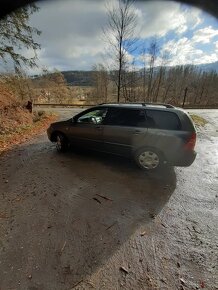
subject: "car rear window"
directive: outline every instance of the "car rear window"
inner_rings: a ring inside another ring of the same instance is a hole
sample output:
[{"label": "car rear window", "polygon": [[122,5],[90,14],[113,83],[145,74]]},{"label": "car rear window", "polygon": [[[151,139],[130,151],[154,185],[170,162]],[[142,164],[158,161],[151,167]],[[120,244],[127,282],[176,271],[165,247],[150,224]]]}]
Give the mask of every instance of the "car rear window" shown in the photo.
[{"label": "car rear window", "polygon": [[171,130],[179,130],[181,129],[181,125],[180,121],[178,117],[175,113],[165,111],[153,110],[146,110],[147,122],[148,129],[149,128],[153,128]]},{"label": "car rear window", "polygon": [[144,109],[129,109],[121,108],[123,109],[115,108],[111,108],[108,113],[108,115],[106,123],[108,125],[120,126],[145,127],[146,125],[145,113]]}]

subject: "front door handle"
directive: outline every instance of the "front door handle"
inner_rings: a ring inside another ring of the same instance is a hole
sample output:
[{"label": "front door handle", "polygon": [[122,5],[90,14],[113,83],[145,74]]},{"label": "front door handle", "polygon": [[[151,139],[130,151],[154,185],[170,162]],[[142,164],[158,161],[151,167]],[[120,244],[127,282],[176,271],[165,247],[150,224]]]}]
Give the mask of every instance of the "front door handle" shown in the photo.
[{"label": "front door handle", "polygon": [[102,130],[103,129],[102,126],[96,126],[97,131],[98,130]]}]

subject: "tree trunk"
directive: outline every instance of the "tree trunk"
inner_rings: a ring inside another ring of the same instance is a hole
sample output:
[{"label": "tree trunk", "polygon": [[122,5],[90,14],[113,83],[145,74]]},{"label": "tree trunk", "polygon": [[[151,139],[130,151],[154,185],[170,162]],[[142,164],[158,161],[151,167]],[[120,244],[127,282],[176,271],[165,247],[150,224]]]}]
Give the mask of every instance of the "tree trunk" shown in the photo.
[{"label": "tree trunk", "polygon": [[182,107],[184,108],[185,103],[186,101],[188,88],[186,86],[184,93],[183,102]]}]

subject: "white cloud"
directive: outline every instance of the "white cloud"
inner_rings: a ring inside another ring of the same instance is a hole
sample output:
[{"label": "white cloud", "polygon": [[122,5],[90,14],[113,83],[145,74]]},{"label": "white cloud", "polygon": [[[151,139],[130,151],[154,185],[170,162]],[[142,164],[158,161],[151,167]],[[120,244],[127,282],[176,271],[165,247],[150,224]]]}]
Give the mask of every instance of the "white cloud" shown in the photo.
[{"label": "white cloud", "polygon": [[196,31],[193,36],[192,40],[197,43],[210,43],[211,39],[216,36],[218,35],[218,31],[217,29],[213,29],[212,26],[208,26],[208,27],[203,28]]},{"label": "white cloud", "polygon": [[199,58],[194,59],[193,62],[195,64],[201,64],[212,63],[218,61],[218,54],[216,53],[209,54],[203,53],[205,54],[201,54],[203,55]]},{"label": "white cloud", "polygon": [[[106,49],[106,44],[102,39],[102,27],[104,27],[107,21],[106,12],[106,1],[91,0],[66,0],[64,1],[46,1],[39,4],[41,8],[40,11],[32,16],[31,23],[32,24],[42,30],[42,34],[38,39],[42,46],[42,50],[38,52],[39,58],[39,65],[45,65],[48,69],[56,68],[61,70],[90,69],[94,63],[102,61],[102,55],[106,59],[105,53]],[[150,1],[146,2],[136,2],[134,7],[139,20],[138,23],[139,28],[137,31],[139,37],[147,37],[156,35],[161,36],[173,30],[179,34],[184,33],[191,24],[193,27],[199,24],[201,20],[200,15],[201,11],[195,8],[187,9],[181,9],[181,5],[175,2],[169,1]],[[129,60],[132,60],[131,55],[128,55]],[[116,0],[108,2],[111,3],[116,3]]]},{"label": "white cloud", "polygon": [[[162,52],[166,52],[170,54],[170,59],[169,63],[170,65],[191,64],[195,65],[196,64],[210,63],[213,62],[218,61],[218,48],[214,53],[210,53],[202,50],[195,47],[196,42],[193,36],[192,40],[187,38],[188,37],[183,37],[177,41],[173,40],[168,41],[163,47]],[[218,42],[216,44],[215,42],[217,49],[218,47]]]},{"label": "white cloud", "polygon": [[156,35],[157,36],[164,36],[170,31],[174,31],[178,34],[182,34],[186,31],[189,26],[193,29],[202,22],[201,15],[201,10],[196,8],[182,9],[180,4],[176,2],[170,1],[149,1],[142,3],[136,3],[137,11],[139,19],[140,33],[140,37],[144,38]]},{"label": "white cloud", "polygon": [[[38,53],[39,61],[39,65],[45,66],[49,69],[70,70],[86,70],[91,69],[93,64],[100,62],[107,62],[109,57],[105,55],[107,46],[102,37],[102,28],[107,22],[105,2],[114,3],[118,0],[73,0],[57,1],[39,1],[38,4],[41,8],[38,13],[33,14],[31,18],[30,24],[41,30],[42,34],[37,39],[42,48]],[[189,62],[194,62],[211,59],[215,59],[215,55],[210,55],[205,53],[200,49],[196,49],[195,43],[205,43],[217,34],[217,30],[210,26],[197,30],[194,34],[193,39],[189,39],[183,36],[186,31],[195,29],[203,20],[203,15],[201,10],[192,7],[188,8],[174,1],[136,1],[134,6],[138,19],[138,27],[136,31],[138,37],[143,38],[156,36],[159,37],[164,36],[171,31],[175,32],[180,39],[177,41],[173,39],[167,42],[164,46],[162,52],[171,50],[172,56],[171,64],[183,64]],[[132,62],[133,58],[128,52],[127,56],[128,60]],[[158,56],[157,63],[161,63],[162,59]],[[39,72],[35,70],[30,73]],[[108,62],[112,63],[111,58]]]},{"label": "white cloud", "polygon": [[78,0],[73,1],[69,0],[63,1],[46,1],[40,4],[40,8],[39,12],[33,15],[31,20],[31,24],[40,29],[42,33],[38,40],[41,44],[42,49],[38,52],[39,62],[40,65],[44,65],[49,69],[56,68],[61,70],[90,69],[94,63],[101,60],[101,55],[104,51],[105,43],[102,41],[101,36],[102,26],[106,23],[105,14],[105,7],[103,2],[96,1]]}]

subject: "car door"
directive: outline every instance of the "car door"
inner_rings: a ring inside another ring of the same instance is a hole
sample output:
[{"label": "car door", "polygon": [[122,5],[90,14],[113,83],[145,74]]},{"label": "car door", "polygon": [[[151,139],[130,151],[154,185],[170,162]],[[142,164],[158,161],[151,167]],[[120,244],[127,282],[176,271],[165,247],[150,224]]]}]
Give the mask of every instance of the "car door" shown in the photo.
[{"label": "car door", "polygon": [[107,118],[105,119],[105,123],[103,135],[104,145],[105,150],[112,153],[126,156],[130,155],[135,148],[144,142],[147,130],[146,126],[144,109],[118,108],[109,108],[108,111]]},{"label": "car door", "polygon": [[181,122],[176,113],[169,111],[158,109],[160,110],[154,109],[147,109],[146,112],[147,121],[148,129],[148,146],[157,148],[159,151],[163,153],[167,160],[172,161],[177,159],[179,154],[184,146],[184,140],[187,136],[187,132],[183,131],[181,126]]},{"label": "car door", "polygon": [[107,112],[107,108],[95,108],[93,109],[89,109],[75,117],[74,120],[69,128],[70,143],[71,141],[72,145],[74,145],[81,146],[89,149],[100,150],[102,149],[103,145],[103,122],[106,116]]}]

